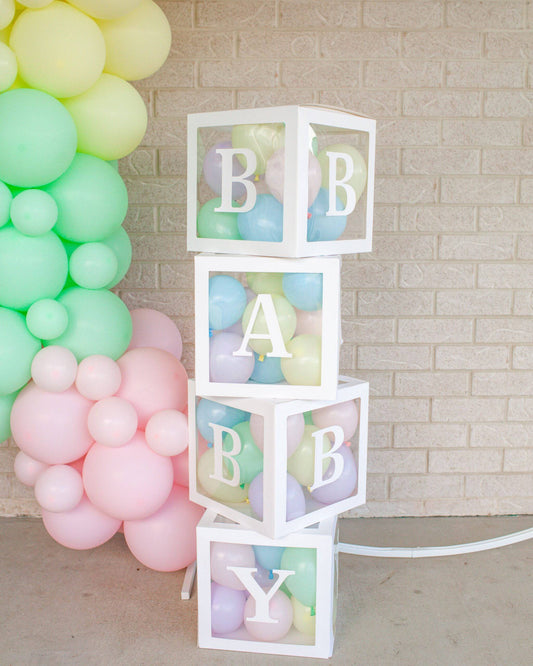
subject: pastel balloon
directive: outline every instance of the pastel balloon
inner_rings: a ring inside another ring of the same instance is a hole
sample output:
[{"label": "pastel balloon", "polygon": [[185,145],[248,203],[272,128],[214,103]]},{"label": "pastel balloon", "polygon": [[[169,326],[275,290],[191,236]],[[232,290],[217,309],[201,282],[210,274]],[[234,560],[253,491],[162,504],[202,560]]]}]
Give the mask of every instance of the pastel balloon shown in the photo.
[{"label": "pastel balloon", "polygon": [[[214,144],[207,152],[204,159],[202,169],[205,180],[211,189],[219,196],[222,190],[222,155],[217,151],[221,150],[230,149],[232,146],[230,141],[222,141]],[[237,180],[232,183],[232,199],[236,200],[240,199],[246,195],[247,191],[243,184]],[[239,176],[245,171],[234,154],[232,162],[232,171],[231,176]]]},{"label": "pastel balloon", "polygon": [[281,559],[284,551],[284,547],[253,545],[254,553],[257,561],[261,566],[270,571],[274,569],[280,569],[281,565]]},{"label": "pastel balloon", "polygon": [[181,412],[176,410],[166,409],[155,413],[149,420],[146,425],[145,432],[146,440],[151,449],[160,455],[167,456],[176,456],[185,451],[188,445],[188,418]]},{"label": "pastel balloon", "polygon": [[206,202],[199,210],[197,220],[197,233],[199,238],[211,238],[231,240],[240,240],[241,236],[238,227],[237,209],[233,212],[214,211],[221,205],[221,198],[217,197]]},{"label": "pastel balloon", "polygon": [[221,585],[237,590],[246,590],[245,586],[233,571],[229,571],[228,567],[255,567],[255,556],[252,546],[247,544],[238,544],[222,542],[211,542],[210,568],[212,580]]},{"label": "pastel balloon", "polygon": [[56,202],[49,194],[38,189],[28,189],[21,192],[14,197],[11,206],[10,214],[13,224],[18,231],[29,236],[38,236],[50,231],[57,221],[58,213],[58,208]]},{"label": "pastel balloon", "polygon": [[65,307],[60,303],[53,299],[40,299],[31,305],[26,314],[26,324],[30,332],[37,338],[44,340],[48,340],[59,336],[65,331],[68,324],[68,315]]},{"label": "pastel balloon", "polygon": [[9,221],[10,217],[10,211],[13,198],[11,191],[6,184],[0,181],[0,227],[3,227]]},{"label": "pastel balloon", "polygon": [[305,334],[297,336],[288,342],[286,346],[287,351],[292,355],[291,358],[282,358],[281,363],[281,368],[287,382],[294,385],[312,385],[316,386],[320,385],[321,379],[321,370],[322,338],[318,336]]},{"label": "pastel balloon", "polygon": [[[297,448],[304,434],[304,430],[305,424],[303,415],[300,413],[287,416],[287,457],[291,456]],[[252,414],[250,418],[250,430],[255,443],[260,450],[264,450],[264,421],[262,416],[258,414]]]},{"label": "pastel balloon", "polygon": [[[232,457],[239,469],[239,480],[240,484],[248,484],[263,470],[263,456],[261,451],[256,445],[251,434],[249,421],[245,421],[234,426],[233,429],[237,435],[240,442],[240,451]],[[232,451],[234,444],[233,434],[227,433],[223,439],[223,447],[224,451]]]},{"label": "pastel balloon", "polygon": [[230,428],[241,422],[250,418],[250,414],[242,410],[228,406],[222,403],[210,400],[206,398],[201,398],[196,407],[196,427],[204,438],[209,442],[213,442],[213,431],[209,423],[215,423]]},{"label": "pastel balloon", "polygon": [[113,251],[105,244],[101,242],[90,242],[80,245],[71,255],[69,261],[69,274],[76,284],[87,289],[98,289],[103,288],[113,280],[118,268],[118,261]]},{"label": "pastel balloon", "polygon": [[0,92],[4,92],[10,88],[16,79],[18,70],[17,60],[15,54],[7,44],[0,42]]},{"label": "pastel balloon", "polygon": [[211,584],[211,629],[214,634],[226,634],[235,631],[243,624],[244,618],[244,609],[246,601],[246,593],[242,590],[237,590],[220,585],[212,581]]},{"label": "pastel balloon", "polygon": [[60,393],[49,392],[38,387],[34,382],[30,382],[17,396],[11,414],[11,426],[13,437],[20,449],[32,458],[48,464],[64,464],[77,460],[87,452],[93,441],[87,427],[87,419],[92,403],[80,395],[73,386]]},{"label": "pastel balloon", "polygon": [[86,492],[90,500],[99,508],[107,514],[123,520],[134,520],[148,517],[160,508],[168,498],[173,486],[173,469],[170,459],[156,454],[147,446],[143,433],[139,430],[129,443],[118,447],[110,447],[95,442],[88,452],[83,467],[83,480]]},{"label": "pastel balloon", "polygon": [[144,565],[154,570],[164,572],[177,571],[190,565],[196,558],[196,526],[205,510],[189,500],[187,489],[174,485],[168,498],[160,509],[142,520],[127,520],[124,524],[124,535],[128,546],[133,555]]},{"label": "pastel balloon", "polygon": [[14,472],[17,479],[24,485],[32,487],[34,486],[38,478],[49,466],[49,465],[33,458],[29,456],[23,451],[19,451],[15,457],[14,464]]},{"label": "pastel balloon", "polygon": [[307,311],[320,310],[323,306],[323,277],[321,273],[285,273],[283,277],[283,290],[286,297],[291,304],[296,308]]},{"label": "pastel balloon", "polygon": [[122,382],[117,395],[131,402],[136,409],[139,419],[139,428],[144,429],[149,419],[157,412],[167,409],[182,411],[187,403],[187,374],[181,362],[170,353],[159,349],[149,348],[140,348],[127,351],[118,361],[122,376]]},{"label": "pastel balloon", "polygon": [[318,409],[312,411],[313,423],[319,428],[325,428],[330,426],[337,425],[343,429],[344,437],[344,441],[350,440],[355,433],[359,422],[359,411],[356,403],[353,399],[345,402],[337,403]]},{"label": "pastel balloon", "polygon": [[243,383],[248,381],[254,369],[254,357],[248,347],[245,349],[250,352],[250,356],[237,356],[233,354],[240,348],[243,338],[237,334],[222,331],[214,335],[210,340],[209,362],[210,364],[210,381],[217,382]]},{"label": "pastel balloon", "polygon": [[283,288],[282,283],[283,277],[283,273],[272,273],[260,272],[256,273],[248,272],[246,275],[248,286],[255,294],[264,293],[283,295]]},{"label": "pastel balloon", "polygon": [[[235,125],[232,129],[232,146],[235,148],[245,148],[253,151],[256,157],[256,166],[255,173],[260,175],[265,173],[267,161],[273,153],[284,145],[284,124],[280,123],[272,123],[268,124],[257,124]],[[245,156],[237,154],[238,158],[244,167],[247,167],[247,162]]]},{"label": "pastel balloon", "polygon": [[258,354],[254,351],[254,369],[250,378],[250,380],[258,383],[269,384],[279,383],[285,379],[281,370],[281,359],[278,357],[270,357]]},{"label": "pastel balloon", "polygon": [[138,418],[134,407],[128,401],[115,396],[111,396],[102,399],[95,403],[88,414],[88,429],[95,441],[106,446],[119,447],[129,442],[134,436],[137,430]]},{"label": "pastel balloon", "polygon": [[[279,201],[283,203],[285,182],[285,149],[279,149],[267,160],[265,175],[265,181],[271,193]],[[307,186],[308,193],[307,202],[307,206],[311,205],[319,192],[322,176],[319,162],[312,152],[308,152]]]},{"label": "pastel balloon", "polygon": [[121,373],[120,368],[116,362],[108,356],[102,355],[92,355],[83,359],[79,364],[75,382],[76,387],[80,394],[91,400],[100,400],[113,395],[118,391],[121,381]]},{"label": "pastel balloon", "polygon": [[[287,471],[297,479],[300,484],[307,487],[312,485],[315,481],[315,460],[317,443],[313,433],[319,429],[315,426],[305,425],[303,436],[295,451],[288,457],[287,464]],[[318,444],[321,449],[321,453],[324,454],[328,452],[330,448],[330,443],[327,437],[323,435]],[[330,462],[329,458],[325,457],[322,463],[322,474],[325,473]]]},{"label": "pastel balloon", "polygon": [[[321,486],[312,491],[311,496],[317,501],[328,505],[342,500],[352,495],[357,486],[357,469],[353,453],[349,446],[342,445],[338,451],[342,458],[342,471],[338,479],[330,483]],[[328,468],[323,478],[326,481],[331,478],[336,471],[336,465],[334,460],[331,460]]]},{"label": "pastel balloon", "polygon": [[253,241],[280,242],[283,240],[283,206],[270,194],[258,194],[256,200],[254,207],[249,211],[237,214],[237,221],[239,233],[242,239]]},{"label": "pastel balloon", "polygon": [[54,2],[44,8],[37,10],[30,9],[23,12],[14,24],[10,37],[10,46],[16,54],[21,77],[31,86],[59,98],[71,97],[82,93],[94,84],[102,73],[106,55],[106,48],[102,34],[93,20],[83,13],[63,2]]},{"label": "pastel balloon", "polygon": [[[346,227],[347,219],[347,215],[327,215],[329,208],[329,191],[321,187],[319,193],[309,209],[309,216],[307,226],[307,241],[311,242],[322,241],[332,241],[338,239],[343,233]],[[341,200],[337,196],[335,210],[342,211],[343,207]]]},{"label": "pastel balloon", "polygon": [[[259,308],[253,323],[252,334],[260,334],[262,335],[270,333],[270,326],[279,326],[283,340],[285,343],[293,336],[296,326],[296,312],[292,306],[286,298],[277,294],[272,294],[271,296],[276,318],[276,322],[268,322],[263,306]],[[274,350],[271,339],[258,339],[250,338],[249,345],[257,354],[266,355]],[[251,318],[252,313],[256,305],[257,296],[247,305],[242,316],[242,328],[243,332],[247,331]]]},{"label": "pastel balloon", "polygon": [[42,349],[37,353],[33,359],[31,367],[32,378],[37,386],[46,391],[57,392],[62,392],[72,386],[75,380],[78,368],[77,362],[75,356],[69,349],[58,346],[50,346]]},{"label": "pastel balloon", "polygon": [[[335,144],[326,147],[319,152],[318,157],[322,173],[322,187],[329,190],[329,180],[330,158],[327,153],[331,152],[340,153],[346,156],[346,159],[340,159],[336,160],[336,180],[340,181],[346,178],[347,172],[347,167],[350,171],[353,164],[353,175],[346,181],[347,185],[352,187],[355,192],[356,203],[359,200],[366,186],[367,178],[367,168],[365,160],[363,156],[355,147],[345,144]],[[344,187],[337,187],[337,193],[345,205],[346,203],[346,191]]]},{"label": "pastel balloon", "polygon": [[0,395],[0,443],[11,437],[10,414],[18,392],[16,392],[6,395]]},{"label": "pastel balloon", "polygon": [[0,395],[8,395],[23,387],[31,377],[31,365],[33,358],[41,347],[40,341],[30,333],[26,326],[24,316],[19,313],[7,308],[0,307]]},{"label": "pastel balloon", "polygon": [[79,152],[92,154],[104,160],[120,159],[133,152],[140,143],[146,131],[147,123],[147,112],[145,104],[140,94],[131,84],[119,77],[111,74],[103,73],[94,85],[79,95],[62,101],[72,117],[76,126],[78,137],[77,148]]},{"label": "pastel balloon", "polygon": [[113,19],[128,13],[134,9],[140,4],[140,0],[114,0],[111,2],[108,0],[68,0],[71,5],[73,5],[85,13],[92,17],[102,19]]},{"label": "pastel balloon", "polygon": [[313,548],[287,547],[283,553],[281,565],[282,569],[295,571],[295,573],[287,578],[285,582],[292,595],[294,595],[303,605],[315,608],[316,602],[317,572],[317,551]]},{"label": "pastel balloon", "polygon": [[100,241],[109,247],[115,255],[118,265],[116,273],[112,280],[106,286],[107,289],[111,289],[119,283],[125,276],[130,266],[132,258],[132,246],[127,231],[120,225],[117,230]]},{"label": "pastel balloon", "polygon": [[36,9],[45,7],[49,5],[54,0],[17,0],[18,4],[25,7]]},{"label": "pastel balloon", "polygon": [[125,217],[128,204],[128,196],[125,184],[117,171],[107,162],[92,155],[77,153],[66,172],[59,178],[44,188],[55,200],[59,209],[58,219],[54,231],[64,239],[76,242],[101,241],[118,230]]},{"label": "pastel balloon", "polygon": [[174,473],[174,483],[189,488],[189,475],[188,464],[189,458],[188,454],[189,452],[187,447],[181,454],[171,457]]},{"label": "pastel balloon", "polygon": [[75,125],[69,114],[60,102],[40,90],[22,88],[3,93],[0,97],[0,153],[2,157],[0,164],[0,179],[11,185],[27,188],[39,187],[56,179],[65,172],[75,155],[77,139]]},{"label": "pastel balloon", "polygon": [[322,309],[312,311],[308,311],[296,309],[297,325],[296,324],[295,336],[306,334],[318,336],[322,336]]},{"label": "pastel balloon", "polygon": [[[287,474],[286,507],[286,520],[290,521],[304,515],[306,511],[305,498],[302,488],[298,482],[289,474]],[[264,481],[263,474],[261,471],[250,484],[248,491],[248,496],[251,508],[258,519],[263,521],[264,511],[263,485]]]},{"label": "pastel balloon", "polygon": [[282,591],[277,590],[269,601],[269,616],[275,622],[252,621],[256,611],[256,602],[254,597],[250,596],[247,601],[244,610],[244,623],[249,634],[256,640],[269,641],[277,641],[283,638],[288,632],[291,627],[293,619],[293,612],[290,600]]},{"label": "pastel balloon", "polygon": [[[215,461],[214,454],[214,449],[210,448],[202,454],[198,461],[197,472],[198,481],[201,486],[207,495],[221,502],[235,504],[245,502],[248,497],[248,485],[242,485],[233,486],[213,478]],[[226,466],[223,466],[223,477],[228,479],[228,482],[232,480],[232,475]]]},{"label": "pastel balloon", "polygon": [[15,4],[14,0],[4,0],[0,5],[0,31],[9,26],[15,14]]},{"label": "pastel balloon", "polygon": [[43,509],[42,513],[43,523],[46,530],[55,541],[66,547],[77,550],[84,550],[94,548],[108,541],[120,528],[122,521],[106,514],[93,505],[85,495],[73,510],[62,512],[53,512]]},{"label": "pastel balloon", "polygon": [[84,494],[82,478],[79,472],[69,465],[54,465],[49,467],[40,474],[36,481],[34,488],[35,497],[40,506],[47,511],[56,512],[60,512],[69,511],[75,508],[80,502]]},{"label": "pastel balloon", "polygon": [[46,344],[55,344],[69,348],[79,361],[88,356],[99,354],[107,355],[116,360],[125,352],[131,338],[131,318],[127,307],[117,295],[105,289],[95,290],[90,290],[75,286],[66,289],[58,296],[57,301],[65,307],[68,317],[68,326],[60,336],[46,341]]},{"label": "pastel balloon", "polygon": [[309,636],[315,636],[316,628],[316,614],[313,608],[303,605],[295,596],[291,596],[291,601],[293,609],[293,623],[295,628],[302,633]]},{"label": "pastel balloon", "polygon": [[116,18],[108,20],[99,20],[98,25],[104,37],[106,53],[105,64],[105,71],[127,80],[139,80],[152,75],[163,65],[169,53],[171,44],[171,31],[169,23],[164,13],[156,3],[151,0],[142,0],[139,4],[130,11]]},{"label": "pastel balloon", "polygon": [[180,332],[177,326],[171,318],[159,311],[147,308],[138,308],[130,311],[132,322],[132,335],[128,350],[143,347],[153,347],[168,352],[174,356],[179,360],[181,359],[183,346]]},{"label": "pastel balloon", "polygon": [[37,300],[44,298],[56,298],[66,282],[68,267],[66,252],[59,238],[51,231],[35,237],[24,235],[9,224],[0,229],[0,305],[19,310],[26,310]]},{"label": "pastel balloon", "polygon": [[209,298],[208,302],[209,322],[210,329],[216,330],[225,329],[237,322],[242,316],[247,304],[247,299],[245,290],[242,284],[235,278],[228,275],[216,275],[209,278]]}]

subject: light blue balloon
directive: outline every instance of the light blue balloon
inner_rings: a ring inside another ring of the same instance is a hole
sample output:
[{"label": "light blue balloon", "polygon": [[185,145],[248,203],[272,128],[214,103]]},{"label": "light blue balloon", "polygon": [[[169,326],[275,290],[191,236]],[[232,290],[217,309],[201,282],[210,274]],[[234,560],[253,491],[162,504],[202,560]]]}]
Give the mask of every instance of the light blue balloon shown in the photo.
[{"label": "light blue balloon", "polygon": [[217,330],[225,329],[239,321],[243,314],[247,304],[247,298],[245,290],[242,284],[236,279],[227,275],[215,275],[209,279],[209,325],[210,329]]},{"label": "light blue balloon", "polygon": [[208,443],[213,443],[213,431],[208,423],[215,423],[226,427],[231,428],[237,424],[250,419],[250,413],[217,402],[202,398],[197,405],[196,410],[196,426],[200,433]]},{"label": "light blue balloon", "polygon": [[[326,241],[332,241],[338,239],[342,234],[346,228],[347,216],[343,215],[337,215],[327,216],[326,213],[329,207],[329,191],[321,187],[319,192],[313,203],[309,209],[310,217],[308,220],[307,233],[307,242]],[[336,210],[342,210],[343,206],[340,199],[336,196]]]},{"label": "light blue balloon", "polygon": [[273,242],[281,242],[283,239],[283,206],[275,197],[270,194],[258,194],[255,205],[250,211],[243,213],[238,213],[237,217],[239,232],[243,240],[249,240]]},{"label": "light blue balloon", "polygon": [[313,311],[321,309],[323,305],[323,277],[321,273],[285,273],[283,277],[282,284],[283,290],[286,297],[293,306],[301,310],[309,311]]},{"label": "light blue balloon", "polygon": [[256,560],[258,564],[269,571],[281,568],[281,560],[285,549],[284,547],[252,545]]},{"label": "light blue balloon", "polygon": [[254,352],[255,363],[253,372],[250,378],[253,381],[264,384],[272,384],[284,381],[284,376],[281,369],[281,358],[277,357],[273,357],[263,356],[263,360],[259,360],[259,354]]}]

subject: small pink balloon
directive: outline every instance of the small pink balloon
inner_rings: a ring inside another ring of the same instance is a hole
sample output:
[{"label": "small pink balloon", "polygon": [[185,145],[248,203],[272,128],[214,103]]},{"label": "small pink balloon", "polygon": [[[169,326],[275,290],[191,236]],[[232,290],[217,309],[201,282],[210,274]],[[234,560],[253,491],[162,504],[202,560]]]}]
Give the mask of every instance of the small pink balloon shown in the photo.
[{"label": "small pink balloon", "polygon": [[[288,416],[287,421],[287,457],[290,457],[298,447],[304,433],[305,422],[302,412]],[[254,441],[260,450],[264,450],[264,421],[263,417],[257,414],[252,414],[250,420],[250,430]]]},{"label": "small pink balloon", "polygon": [[233,589],[242,590],[247,589],[233,571],[228,570],[227,566],[248,567],[255,567],[255,556],[252,546],[247,544],[235,544],[223,542],[213,542],[211,545],[211,576],[212,580],[219,584]]},{"label": "small pink balloon", "polygon": [[118,364],[110,357],[103,355],[92,355],[85,358],[80,362],[76,378],[76,387],[82,395],[91,400],[99,400],[114,395],[119,388],[121,381],[121,373]]},{"label": "small pink balloon", "polygon": [[159,509],[167,499],[172,489],[173,481],[173,468],[170,459],[156,454],[147,446],[144,434],[139,430],[128,444],[120,447],[110,447],[95,443],[87,454],[83,469],[83,480],[86,492],[90,500],[102,511],[120,520],[135,520],[145,518]]},{"label": "small pink balloon", "polygon": [[17,396],[11,412],[11,426],[13,437],[20,449],[32,458],[48,464],[63,464],[73,462],[85,454],[93,442],[87,426],[88,415],[93,403],[80,395],[73,386],[60,393],[48,392],[37,386],[34,382],[30,382]]},{"label": "small pink balloon", "polygon": [[[359,420],[359,411],[356,402],[353,400],[334,404],[312,411],[312,419],[314,424],[319,428],[325,428],[329,426],[336,425],[340,426],[343,430],[344,434],[344,441],[350,440],[356,432]],[[330,439],[333,437],[328,435]]]},{"label": "small pink balloon", "polygon": [[106,542],[117,532],[121,525],[121,521],[102,512],[91,503],[88,498],[84,495],[79,503],[73,510],[64,512],[51,512],[43,509],[42,513],[43,523],[47,531],[54,540],[66,547],[78,550],[94,548]]},{"label": "small pink balloon", "polygon": [[196,558],[196,527],[205,509],[189,501],[187,488],[175,485],[166,501],[158,511],[142,520],[124,521],[124,533],[127,545],[134,556],[144,565],[157,571],[167,572],[180,570],[192,563]]},{"label": "small pink balloon", "polygon": [[53,465],[43,472],[38,478],[34,487],[35,497],[40,506],[47,511],[56,512],[63,512],[73,510],[80,502],[84,494],[83,485],[81,474],[72,467],[68,465]]},{"label": "small pink balloon", "polygon": [[32,487],[34,486],[38,478],[49,467],[50,466],[29,456],[22,451],[19,451],[16,456],[14,462],[14,472],[17,479],[23,484]]},{"label": "small pink balloon", "polygon": [[151,347],[163,350],[172,354],[180,361],[182,354],[182,340],[180,332],[175,323],[166,315],[156,310],[144,308],[139,309],[135,309],[130,312],[132,319],[133,331],[128,350],[143,347]]},{"label": "small pink balloon", "polygon": [[116,395],[127,400],[133,404],[137,412],[139,421],[139,428],[144,429],[148,421],[155,413],[165,409],[171,409],[182,411],[187,402],[187,374],[181,362],[169,352],[153,348],[139,348],[128,351],[117,361],[122,374],[122,383]]},{"label": "small pink balloon", "polygon": [[137,431],[138,419],[135,409],[131,403],[119,397],[111,396],[96,402],[89,412],[88,419],[88,429],[95,441],[106,446],[117,447],[122,446],[131,440]]},{"label": "small pink balloon", "polygon": [[62,392],[71,387],[75,380],[78,367],[76,358],[70,350],[64,347],[54,345],[42,348],[34,357],[31,366],[31,375],[37,386],[47,391],[56,392]]},{"label": "small pink balloon", "polygon": [[[283,204],[285,181],[285,148],[281,148],[274,152],[267,162],[265,174],[265,182],[269,189],[271,194],[279,201]],[[308,196],[307,207],[311,206],[318,194],[321,185],[322,175],[319,161],[312,152],[309,152],[308,167]]]},{"label": "small pink balloon", "polygon": [[245,604],[244,613],[244,623],[249,634],[255,639],[265,641],[277,641],[283,638],[287,634],[291,627],[293,619],[293,609],[290,599],[283,592],[278,590],[271,598],[269,604],[269,616],[275,622],[250,621],[255,616],[256,604],[254,597],[250,596]]},{"label": "small pink balloon", "polygon": [[311,335],[322,336],[322,309],[310,311],[306,311],[295,309],[297,321],[295,333],[294,335],[310,334]]},{"label": "small pink balloon", "polygon": [[146,440],[151,449],[157,453],[164,456],[176,456],[183,452],[188,446],[188,418],[182,412],[175,410],[163,410],[153,415],[146,425],[145,432]]}]

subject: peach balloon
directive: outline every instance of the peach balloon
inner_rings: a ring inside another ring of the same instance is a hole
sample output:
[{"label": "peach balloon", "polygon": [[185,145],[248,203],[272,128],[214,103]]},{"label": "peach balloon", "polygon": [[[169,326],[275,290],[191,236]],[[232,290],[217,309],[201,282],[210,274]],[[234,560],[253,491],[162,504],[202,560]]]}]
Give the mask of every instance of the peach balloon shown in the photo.
[{"label": "peach balloon", "polygon": [[311,335],[322,336],[322,309],[311,311],[307,311],[296,309],[295,308],[297,321],[296,328],[294,335],[310,334]]},{"label": "peach balloon", "polygon": [[42,508],[52,512],[61,512],[73,510],[80,502],[84,494],[81,474],[72,467],[68,465],[53,465],[44,471],[38,478],[34,487],[35,497],[37,501]]},{"label": "peach balloon", "polygon": [[104,355],[92,355],[83,359],[79,364],[76,379],[76,387],[81,394],[87,398],[93,400],[98,400],[114,395],[119,388],[121,381],[121,373],[118,364],[111,358]]},{"label": "peach balloon", "polygon": [[77,360],[73,353],[65,347],[55,345],[51,345],[40,350],[34,357],[31,366],[31,371],[32,377],[38,387],[46,391],[57,392],[62,392],[71,387],[75,380],[78,368]]},{"label": "peach balloon", "polygon": [[180,332],[175,323],[166,315],[158,311],[145,308],[133,310],[130,312],[132,320],[133,331],[131,340],[128,349],[144,347],[152,347],[166,351],[174,355],[180,361],[182,354],[182,340]]},{"label": "peach balloon", "polygon": [[164,456],[173,456],[178,455],[184,451],[188,445],[188,418],[182,412],[175,410],[163,410],[153,415],[149,420],[146,426],[145,432],[146,440],[151,449],[157,453]]},{"label": "peach balloon", "polygon": [[14,472],[17,479],[23,484],[32,487],[34,486],[39,476],[49,467],[47,464],[32,458],[22,451],[19,451],[16,456],[14,462]]},{"label": "peach balloon", "polygon": [[121,398],[112,396],[103,399],[95,403],[91,409],[88,416],[88,428],[92,436],[97,442],[106,446],[117,447],[122,446],[130,441],[134,436],[137,431],[138,418],[135,409],[131,403]]}]

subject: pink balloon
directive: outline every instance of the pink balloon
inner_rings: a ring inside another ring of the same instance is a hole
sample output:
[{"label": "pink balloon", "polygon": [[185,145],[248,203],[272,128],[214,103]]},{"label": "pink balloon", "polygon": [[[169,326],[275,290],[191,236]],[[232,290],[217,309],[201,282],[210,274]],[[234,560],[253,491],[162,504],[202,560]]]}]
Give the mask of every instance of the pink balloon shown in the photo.
[{"label": "pink balloon", "polygon": [[255,556],[252,546],[247,544],[237,544],[222,542],[213,542],[211,545],[211,576],[212,580],[221,585],[238,590],[244,590],[246,588],[234,572],[227,569],[228,566],[255,567]]},{"label": "pink balloon", "polygon": [[34,357],[31,366],[31,375],[36,384],[45,391],[58,392],[62,392],[71,387],[75,380],[78,367],[76,358],[70,350],[64,347],[54,345],[42,348]]},{"label": "pink balloon", "polygon": [[359,420],[359,413],[357,405],[354,400],[333,404],[313,411],[312,414],[313,423],[319,428],[324,428],[334,425],[338,425],[344,430],[344,441],[350,440],[356,432]]},{"label": "pink balloon", "polygon": [[182,354],[182,340],[180,332],[175,323],[167,315],[155,310],[142,308],[133,310],[130,313],[132,318],[133,332],[128,350],[143,347],[154,347],[168,352],[172,354],[180,361]]},{"label": "pink balloon", "polygon": [[30,382],[17,396],[11,412],[11,427],[13,436],[19,448],[32,458],[48,464],[62,464],[75,461],[86,453],[93,441],[87,426],[87,418],[93,403],[82,396],[72,387],[61,393],[48,392],[38,387],[34,382]]},{"label": "pink balloon", "polygon": [[157,453],[164,456],[173,456],[178,455],[184,451],[188,445],[188,418],[183,413],[176,410],[162,410],[151,417],[146,426],[145,431],[146,440],[151,449]]},{"label": "pink balloon", "polygon": [[34,486],[38,478],[38,477],[50,466],[29,456],[22,451],[19,451],[16,456],[14,462],[14,472],[17,479],[23,484],[32,487]]},{"label": "pink balloon", "polygon": [[79,364],[76,379],[76,387],[81,394],[91,400],[99,400],[106,397],[112,396],[119,388],[121,381],[121,374],[119,366],[112,358],[102,355],[92,355],[83,359]]},{"label": "pink balloon", "polygon": [[122,376],[122,382],[117,395],[127,400],[133,404],[137,412],[139,420],[139,428],[144,429],[151,416],[157,412],[166,409],[173,409],[182,411],[187,402],[187,374],[182,364],[177,358],[167,351],[151,348],[138,348],[126,352],[118,361]]},{"label": "pink balloon", "polygon": [[[265,182],[273,196],[283,204],[285,180],[285,148],[280,148],[271,155],[266,164]],[[318,194],[321,185],[322,175],[319,161],[312,152],[309,152],[308,167],[308,196],[307,207],[311,206]]]},{"label": "pink balloon", "polygon": [[310,334],[311,335],[322,336],[322,309],[310,311],[295,309],[296,311],[297,323],[295,333],[294,335]]},{"label": "pink balloon", "polygon": [[42,516],[45,528],[52,538],[63,546],[78,550],[83,550],[96,547],[106,542],[117,532],[121,525],[121,521],[105,514],[95,507],[84,494],[79,504],[73,510],[64,512],[51,512],[43,509]]},{"label": "pink balloon", "polygon": [[188,448],[180,454],[172,457],[171,457],[174,473],[174,482],[178,485],[189,488],[189,481],[188,462],[189,458],[188,453]]},{"label": "pink balloon", "polygon": [[124,445],[131,440],[137,431],[138,419],[135,409],[131,403],[121,398],[112,396],[103,399],[95,403],[91,409],[88,416],[88,425],[89,431],[94,439],[99,443],[108,446],[115,447]]},{"label": "pink balloon", "polygon": [[193,562],[196,557],[196,526],[205,509],[189,501],[187,489],[180,486],[174,486],[166,502],[157,512],[142,520],[129,520],[124,523],[124,533],[127,544],[134,556],[144,565],[154,570],[167,572],[180,570]]},{"label": "pink balloon", "polygon": [[80,502],[83,496],[83,485],[81,474],[72,467],[68,465],[53,465],[44,471],[37,479],[34,490],[36,500],[42,508],[52,512],[63,512],[73,510]]},{"label": "pink balloon", "polygon": [[[303,413],[298,413],[289,416],[287,419],[287,457],[291,456],[297,448],[303,436],[305,424]],[[250,430],[255,443],[260,450],[264,450],[264,421],[263,417],[257,414],[252,414],[250,420]]]},{"label": "pink balloon", "polygon": [[244,613],[244,623],[249,634],[255,639],[265,641],[278,641],[286,635],[291,627],[293,619],[293,609],[290,599],[283,592],[278,590],[274,594],[269,603],[269,616],[276,622],[249,621],[255,616],[256,608],[256,603],[254,597],[250,596],[245,604]]},{"label": "pink balloon", "polygon": [[147,517],[159,509],[167,499],[172,489],[173,481],[173,468],[170,459],[154,453],[146,444],[144,434],[139,430],[129,443],[120,447],[110,447],[95,443],[90,449],[86,457],[83,469],[83,480],[86,492],[90,500],[102,511],[120,520],[134,520]]}]

